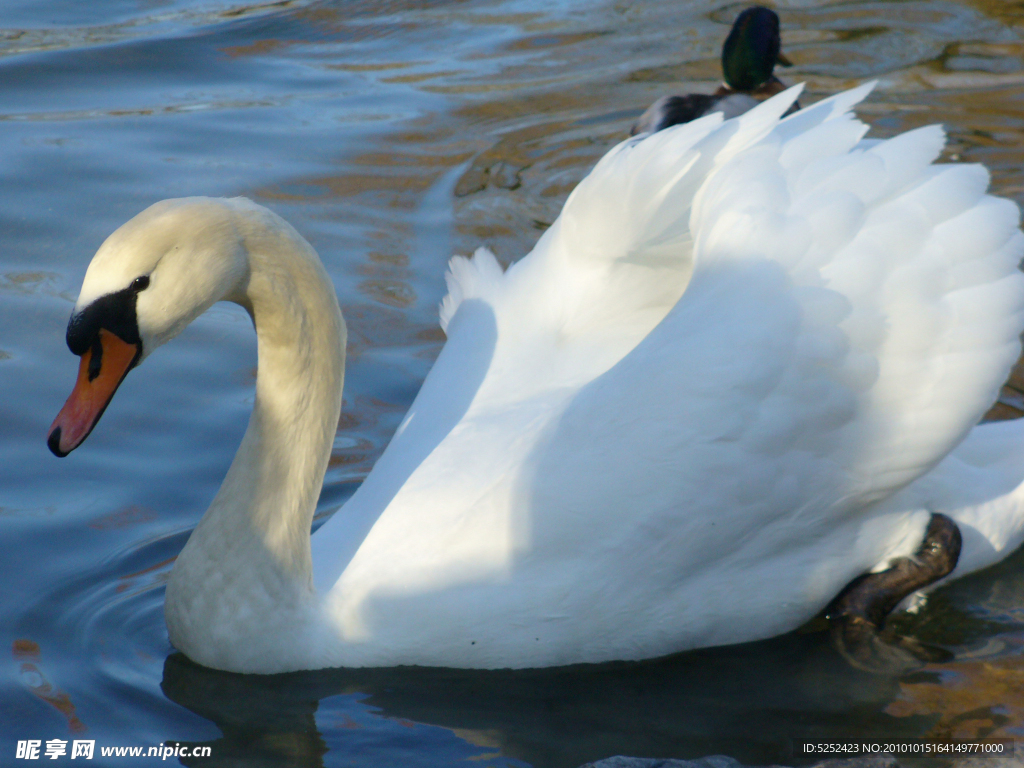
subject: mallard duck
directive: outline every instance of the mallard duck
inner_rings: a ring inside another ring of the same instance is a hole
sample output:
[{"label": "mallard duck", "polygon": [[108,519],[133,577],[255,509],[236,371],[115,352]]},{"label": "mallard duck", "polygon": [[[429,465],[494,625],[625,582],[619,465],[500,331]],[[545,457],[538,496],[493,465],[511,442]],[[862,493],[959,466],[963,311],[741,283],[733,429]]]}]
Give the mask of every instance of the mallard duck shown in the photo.
[{"label": "mallard duck", "polygon": [[1016,204],[987,195],[988,173],[979,165],[935,165],[945,139],[940,127],[922,128],[864,147],[865,127],[849,111],[870,89],[861,86],[781,119],[800,94],[795,87],[728,121],[719,113],[618,144],[578,186],[532,252],[503,272],[490,251],[452,260],[440,319],[448,340],[389,446],[359,490],[310,538],[311,522],[340,415],[346,329],[330,280],[312,247],[281,217],[245,199],[187,198],[156,203],[112,233],[92,259],[67,329],[68,346],[81,357],[78,381],[48,434],[51,450],[65,456],[90,434],[124,376],[218,300],[237,302],[253,316],[260,355],[252,418],[222,486],[173,565],[164,610],[172,644],[200,664],[225,670],[268,673],[337,666],[535,667],[655,657],[691,648],[765,638],[799,627],[862,573],[884,571],[934,543],[934,521],[949,520],[963,540],[931,574],[961,575],[1000,560],[1024,539],[1024,421],[977,425],[1019,354],[1024,317],[1024,276],[1017,270],[1024,248]]},{"label": "mallard duck", "polygon": [[786,87],[774,74],[775,65],[792,66],[791,61],[781,52],[780,23],[777,14],[768,8],[755,6],[742,12],[735,21],[723,45],[721,56],[724,82],[714,94],[693,94],[666,96],[655,101],[643,114],[631,130],[631,135],[661,130],[669,126],[687,122],[712,112],[721,112],[727,118],[735,117],[749,110],[761,100],[783,91]]}]

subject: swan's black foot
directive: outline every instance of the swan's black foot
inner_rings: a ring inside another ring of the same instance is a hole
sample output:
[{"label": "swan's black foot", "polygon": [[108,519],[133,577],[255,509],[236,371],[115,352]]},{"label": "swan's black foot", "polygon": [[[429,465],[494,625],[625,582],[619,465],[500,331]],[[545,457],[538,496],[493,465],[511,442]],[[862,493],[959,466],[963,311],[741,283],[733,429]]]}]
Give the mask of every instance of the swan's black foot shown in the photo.
[{"label": "swan's black foot", "polygon": [[884,630],[886,617],[906,596],[938,580],[952,572],[958,561],[962,541],[960,531],[953,520],[941,513],[933,513],[921,545],[912,557],[897,558],[886,571],[862,575],[849,584],[833,602],[827,614],[833,644],[852,665],[865,671],[881,674],[899,674],[919,667],[924,663],[950,660],[953,656],[948,651],[923,644],[912,638],[899,636]]}]

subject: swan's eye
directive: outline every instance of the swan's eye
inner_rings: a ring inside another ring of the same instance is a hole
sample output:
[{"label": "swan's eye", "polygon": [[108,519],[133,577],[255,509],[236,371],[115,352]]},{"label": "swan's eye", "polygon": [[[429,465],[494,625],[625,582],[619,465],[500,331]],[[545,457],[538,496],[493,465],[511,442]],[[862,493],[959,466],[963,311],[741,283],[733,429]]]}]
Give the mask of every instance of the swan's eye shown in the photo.
[{"label": "swan's eye", "polygon": [[149,286],[150,280],[149,276],[141,276],[132,281],[130,289],[136,292],[144,291]]}]

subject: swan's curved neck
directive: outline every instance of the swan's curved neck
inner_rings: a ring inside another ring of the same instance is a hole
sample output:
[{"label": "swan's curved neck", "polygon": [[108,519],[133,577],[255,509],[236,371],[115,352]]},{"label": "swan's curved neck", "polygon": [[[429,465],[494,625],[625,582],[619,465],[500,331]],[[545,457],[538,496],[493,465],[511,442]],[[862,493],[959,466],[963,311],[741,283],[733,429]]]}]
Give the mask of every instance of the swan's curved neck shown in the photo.
[{"label": "swan's curved neck", "polygon": [[[240,233],[248,267],[246,280],[223,298],[243,304],[252,316],[258,339],[258,369],[254,408],[245,436],[217,495],[176,562],[168,588],[166,612],[172,643],[196,660],[222,667],[216,647],[245,616],[258,617],[283,606],[306,607],[312,594],[310,528],[340,414],[344,366],[345,328],[332,286],[314,250],[288,225],[278,218],[272,227],[246,219]],[[254,628],[237,626],[240,637]]]}]

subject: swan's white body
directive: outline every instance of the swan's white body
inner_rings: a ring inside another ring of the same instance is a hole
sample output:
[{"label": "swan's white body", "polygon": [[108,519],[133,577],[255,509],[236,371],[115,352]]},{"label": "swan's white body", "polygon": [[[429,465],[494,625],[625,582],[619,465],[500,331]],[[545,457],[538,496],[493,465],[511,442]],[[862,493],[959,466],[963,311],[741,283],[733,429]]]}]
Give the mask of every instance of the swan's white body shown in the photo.
[{"label": "swan's white body", "polygon": [[[311,248],[286,223],[247,201],[171,201],[139,215],[121,240],[139,245],[166,219],[168,231],[192,230],[207,262],[182,276],[152,257],[97,254],[78,307],[148,271],[154,284],[139,295],[139,326],[148,352],[218,298],[249,306],[260,340],[254,418],[223,486],[173,568],[165,610],[172,643],[201,664],[244,672],[277,672],[304,668],[414,664],[462,667],[528,667],[653,657],[688,648],[753,640],[790,630],[810,618],[857,575],[916,549],[932,510],[955,518],[965,538],[956,576],[996,562],[1024,539],[1024,421],[976,426],[1018,356],[1024,317],[1024,276],[1016,270],[1024,248],[1016,205],[984,195],[989,177],[981,166],[933,166],[944,139],[935,127],[869,145],[849,109],[868,92],[862,87],[778,121],[797,95],[794,88],[730,122],[716,115],[616,146],[575,190],[561,216],[529,255],[503,273],[489,253],[454,260],[441,318],[449,339],[395,438],[356,495],[310,539],[308,530],[340,410],[345,330],[328,280]],[[193,282],[200,298],[160,300],[161,268],[170,281]]]}]

